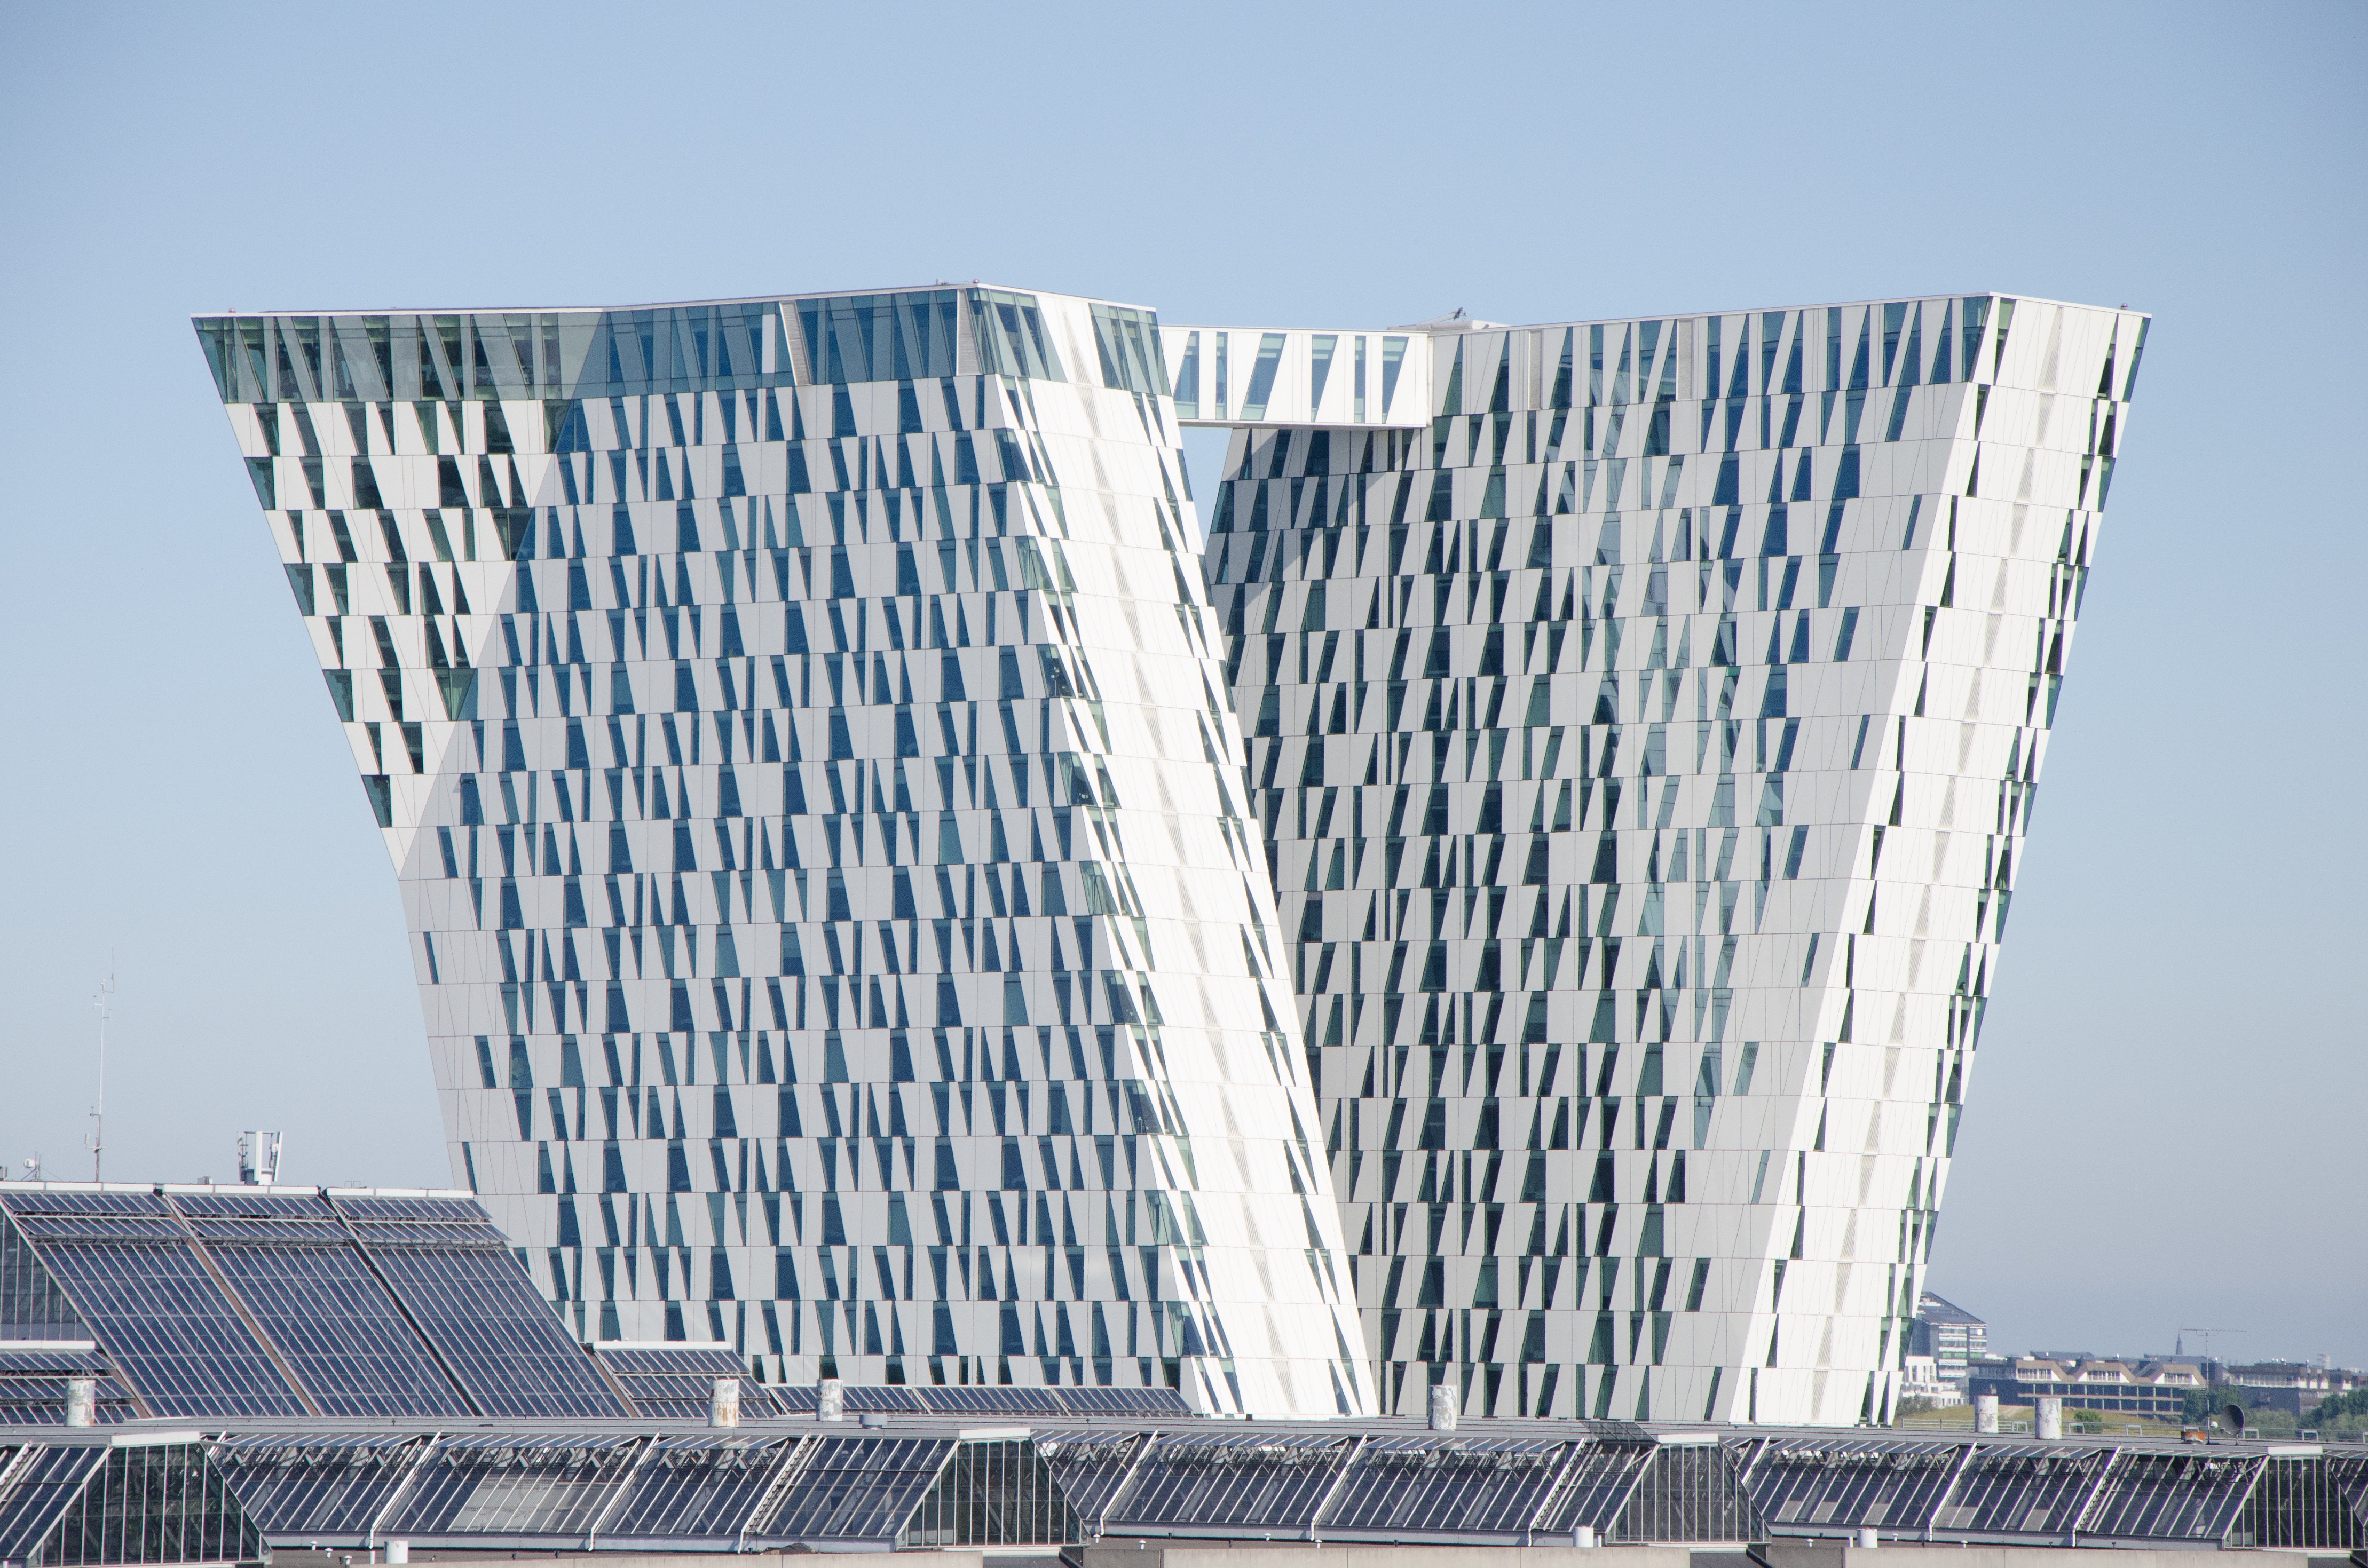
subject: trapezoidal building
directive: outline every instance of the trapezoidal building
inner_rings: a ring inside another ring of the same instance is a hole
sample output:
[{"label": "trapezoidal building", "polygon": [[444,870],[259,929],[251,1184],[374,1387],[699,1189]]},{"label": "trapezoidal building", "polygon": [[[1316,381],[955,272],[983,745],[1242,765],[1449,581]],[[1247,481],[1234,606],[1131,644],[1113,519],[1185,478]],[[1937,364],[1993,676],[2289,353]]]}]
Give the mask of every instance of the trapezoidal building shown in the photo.
[{"label": "trapezoidal building", "polygon": [[[1165,327],[1137,308],[972,287],[592,312],[205,317],[198,327],[402,882],[455,1171],[521,1244],[557,1309],[585,1339],[726,1341],[774,1380],[1177,1387],[1201,1409],[1288,1415],[1417,1409],[1444,1381],[1472,1413],[1846,1423],[1889,1413],[2078,604],[2147,324],[2137,315],[1987,295],[1510,330],[1460,319],[1376,331]],[[1201,561],[1179,426],[1235,427]]]}]

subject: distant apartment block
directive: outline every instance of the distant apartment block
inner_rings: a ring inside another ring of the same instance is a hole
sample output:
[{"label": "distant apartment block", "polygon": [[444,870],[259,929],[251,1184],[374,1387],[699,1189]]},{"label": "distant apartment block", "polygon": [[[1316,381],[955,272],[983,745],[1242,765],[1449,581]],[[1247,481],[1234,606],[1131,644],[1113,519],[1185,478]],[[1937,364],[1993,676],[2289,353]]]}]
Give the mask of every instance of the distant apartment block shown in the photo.
[{"label": "distant apartment block", "polygon": [[1961,1386],[1943,1381],[1934,1357],[1910,1352],[1905,1357],[1900,1391],[1901,1399],[1921,1399],[1942,1404],[1961,1402]]},{"label": "distant apartment block", "polygon": [[1987,1356],[1987,1324],[1930,1290],[1921,1292],[1907,1344],[1910,1356],[1929,1357],[1935,1362],[1938,1378],[1962,1397],[1966,1393],[1970,1363]]},{"label": "distant apartment block", "polygon": [[2368,1384],[2368,1375],[2355,1369],[2338,1369],[2314,1363],[2285,1361],[2265,1361],[2250,1364],[2224,1366],[2220,1381],[2243,1391],[2243,1401],[2251,1408],[2281,1410],[2300,1416],[2328,1399]]},{"label": "distant apartment block", "polygon": [[2184,1412],[2186,1392],[2207,1385],[2202,1366],[2192,1362],[2144,1360],[2129,1361],[2111,1358],[2059,1359],[2044,1357],[1982,1358],[1969,1364],[1969,1394],[1996,1394],[2004,1404],[2027,1404],[2041,1397],[2061,1398],[2067,1407],[2169,1421],[2180,1420]]}]

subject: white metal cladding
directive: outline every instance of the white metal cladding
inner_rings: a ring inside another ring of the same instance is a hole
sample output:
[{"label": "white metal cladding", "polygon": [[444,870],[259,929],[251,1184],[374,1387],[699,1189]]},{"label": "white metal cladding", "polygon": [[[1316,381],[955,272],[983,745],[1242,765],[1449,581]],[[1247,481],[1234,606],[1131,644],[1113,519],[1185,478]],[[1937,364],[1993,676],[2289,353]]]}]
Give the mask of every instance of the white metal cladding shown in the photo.
[{"label": "white metal cladding", "polygon": [[1405,428],[1424,427],[1431,418],[1432,332],[1453,333],[1440,323],[1380,329],[1167,326],[1160,328],[1171,393],[1181,423],[1199,426],[1260,426],[1326,425]]},{"label": "white metal cladding", "polygon": [[1422,432],[1346,429],[1330,418],[1235,434],[1204,558],[1251,753],[1251,792],[1277,887],[1385,1409],[1420,1412],[1428,1381],[1453,1382],[1470,1412],[1850,1424],[1891,1409],[2058,691],[2148,323],[2130,312],[1983,295],[1431,335],[1430,421]]},{"label": "white metal cladding", "polygon": [[[587,1336],[702,1333],[773,1360],[774,1374],[1182,1384],[1204,1405],[1296,1413],[1366,1407],[1370,1376],[1349,1335],[1338,1189],[1387,1405],[1445,1376],[1474,1410],[1850,1421],[1889,1406],[2072,626],[2146,333],[2143,316],[1987,295],[1513,329],[1462,321],[1386,331],[1167,327],[1132,308],[973,287],[588,312],[224,317],[199,327],[404,883],[455,1160]],[[1249,744],[1248,801],[1206,611],[1179,556],[1188,502],[1172,429],[1240,423],[1205,562]],[[1279,983],[1290,961],[1320,1070],[1328,1174]]]},{"label": "white metal cladding", "polygon": [[1147,311],[974,287],[586,312],[209,317],[198,327],[401,880],[454,1167],[523,1247],[541,1286],[585,1338],[725,1340],[782,1379],[1179,1386],[1203,1408],[1288,1415],[1364,1412],[1372,1397],[1263,861],[1238,800],[1240,753],[1203,596],[1156,323]]}]

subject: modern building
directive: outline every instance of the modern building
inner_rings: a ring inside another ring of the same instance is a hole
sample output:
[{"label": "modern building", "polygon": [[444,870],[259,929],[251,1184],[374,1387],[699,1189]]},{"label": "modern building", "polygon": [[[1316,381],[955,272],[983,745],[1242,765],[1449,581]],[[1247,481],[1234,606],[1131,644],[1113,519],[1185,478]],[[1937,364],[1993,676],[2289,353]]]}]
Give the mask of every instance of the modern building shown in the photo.
[{"label": "modern building", "polygon": [[209,317],[199,329],[402,883],[456,1175],[529,1250],[541,1286],[587,1339],[725,1339],[789,1379],[1179,1386],[1205,1408],[1326,1415],[1367,1410],[1372,1395],[1268,879],[1247,813],[1215,624],[1208,618],[1155,322],[1145,311],[1050,295],[943,288],[624,311]]},{"label": "modern building", "polygon": [[[197,324],[403,887],[456,1175],[525,1245],[539,1284],[586,1340],[728,1342],[774,1380],[1178,1388],[1200,1409],[1290,1415],[1419,1409],[1440,1381],[1473,1413],[1850,1423],[1890,1409],[2067,642],[2145,335],[2142,316],[1987,295],[1509,330],[1460,318],[1383,331],[1164,327],[1138,308],[973,286],[596,312],[232,315]],[[1190,422],[1238,426],[1202,559],[1177,432]]]},{"label": "modern building", "polygon": [[1961,1398],[1966,1395],[1971,1364],[1988,1356],[1987,1324],[1943,1298],[1927,1290],[1920,1293],[1909,1337],[1910,1353],[1930,1357],[1935,1361],[1939,1378]]},{"label": "modern building", "polygon": [[2147,324],[2128,312],[1982,294],[1512,328],[1457,318],[1390,333],[1168,329],[1181,409],[1237,426],[1212,509],[1207,570],[1250,750],[1252,803],[1276,885],[1384,1408],[1417,1409],[1427,1383],[1451,1381],[1471,1411],[1848,1424],[1891,1409],[2056,703]]}]

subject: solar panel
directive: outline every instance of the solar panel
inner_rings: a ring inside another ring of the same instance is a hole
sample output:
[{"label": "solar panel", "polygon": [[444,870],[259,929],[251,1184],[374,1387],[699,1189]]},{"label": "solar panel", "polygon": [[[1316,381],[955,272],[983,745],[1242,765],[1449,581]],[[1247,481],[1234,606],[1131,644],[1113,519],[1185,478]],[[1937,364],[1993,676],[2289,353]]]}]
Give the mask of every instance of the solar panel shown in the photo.
[{"label": "solar panel", "polygon": [[591,1359],[565,1332],[550,1306],[532,1288],[506,1248],[448,1251],[381,1246],[372,1250],[372,1262],[481,1410],[489,1415],[529,1417],[625,1417],[631,1414],[600,1377]]},{"label": "solar panel", "polygon": [[160,1195],[185,1217],[329,1221],[333,1214],[325,1199],[314,1190],[241,1186],[233,1187],[210,1187],[200,1191],[168,1189]]},{"label": "solar panel", "polygon": [[576,1537],[587,1533],[623,1485],[643,1439],[633,1436],[595,1436],[580,1433],[554,1435],[502,1434],[443,1440],[421,1465],[414,1489],[402,1499],[383,1530],[390,1535]]},{"label": "solar panel", "polygon": [[661,1438],[631,1480],[626,1497],[600,1532],[602,1541],[640,1539],[677,1540],[733,1537],[744,1527],[797,1444],[795,1438],[686,1437]]},{"label": "solar panel", "polygon": [[956,1444],[950,1438],[816,1438],[813,1456],[782,1490],[774,1505],[749,1527],[751,1537],[778,1541],[814,1540],[893,1541],[938,1478]]},{"label": "solar panel", "polygon": [[2127,1452],[2119,1454],[2080,1527],[2083,1537],[2179,1542],[2215,1543],[2227,1533],[2253,1489],[2264,1460],[2258,1457],[2235,1454]]},{"label": "solar panel", "polygon": [[423,1196],[386,1197],[351,1194],[332,1189],[326,1196],[337,1210],[352,1220],[361,1221],[404,1221],[457,1223],[492,1229],[491,1218],[480,1204],[471,1198]]},{"label": "solar panel", "polygon": [[637,1415],[647,1419],[703,1420],[710,1415],[714,1382],[720,1378],[737,1377],[741,1385],[741,1411],[744,1418],[768,1419],[788,1414],[775,1403],[768,1388],[752,1378],[734,1349],[720,1346],[612,1346],[595,1344],[591,1348],[601,1365],[624,1387]]},{"label": "solar panel", "polygon": [[1749,1479],[1753,1498],[1770,1528],[1781,1533],[1850,1532],[1865,1526],[1896,1530],[1922,1529],[1949,1489],[1965,1456],[1966,1445],[1953,1442],[1808,1439],[1770,1440],[1753,1461]]},{"label": "solar panel", "polygon": [[[2044,1541],[2082,1540],[2193,1545],[2259,1537],[2298,1549],[2356,1545],[2368,1499],[2368,1459],[2307,1453],[2266,1460],[2259,1452],[1936,1442],[1859,1436],[1754,1439],[1732,1451],[1680,1438],[1645,1445],[1490,1433],[1359,1436],[1359,1423],[1332,1435],[1260,1434],[1209,1428],[1161,1439],[1133,1429],[1053,1429],[1028,1440],[793,1433],[478,1432],[441,1442],[403,1434],[255,1435],[221,1441],[214,1461],[257,1526],[282,1542],[357,1543],[399,1497],[381,1532],[461,1548],[575,1545],[587,1534],[643,1550],[799,1541],[911,1546],[1054,1544],[1099,1522],[1113,1532],[1220,1536],[1319,1532],[1355,1540],[1550,1539],[1589,1522],[1608,1540],[1685,1542],[1762,1538],[1736,1483],[1734,1459],[1753,1454],[1752,1480],[1777,1511],[1801,1498],[1839,1503],[1825,1522],[1839,1534],[1892,1489],[1878,1529],[1911,1534],[1924,1497],[1975,1511],[1938,1528],[1941,1536]],[[0,1518],[14,1516],[13,1477],[0,1479]],[[1955,1494],[1941,1491],[1962,1456],[1971,1456]],[[1798,1510],[1778,1535],[1817,1529]],[[0,1445],[0,1471],[16,1452]]]},{"label": "solar panel", "polygon": [[161,1199],[151,1191],[62,1191],[42,1187],[17,1187],[0,1193],[0,1207],[20,1216],[63,1215],[90,1217],[157,1215],[165,1212]]},{"label": "solar panel", "polygon": [[53,1237],[40,1243],[43,1260],[77,1303],[84,1317],[153,1413],[159,1415],[292,1415],[305,1414],[302,1404],[188,1244],[114,1240],[70,1240]]},{"label": "solar panel", "polygon": [[1109,1530],[1191,1527],[1245,1529],[1304,1529],[1338,1476],[1355,1439],[1345,1437],[1164,1437],[1140,1462],[1133,1483],[1108,1511]]},{"label": "solar panel", "polygon": [[848,1413],[927,1414],[928,1409],[916,1391],[906,1387],[892,1385],[850,1386],[844,1389],[845,1407]]},{"label": "solar panel", "polygon": [[1568,1532],[1584,1524],[1607,1539],[1656,1451],[1651,1444],[1592,1441],[1578,1449],[1539,1525],[1548,1532]]},{"label": "solar panel", "polygon": [[1531,1526],[1549,1498],[1574,1449],[1565,1441],[1416,1438],[1386,1438],[1368,1442],[1357,1454],[1338,1494],[1322,1521],[1326,1534],[1361,1534],[1383,1539],[1411,1533],[1517,1535]]},{"label": "solar panel", "polygon": [[1065,1386],[1049,1390],[1064,1412],[1079,1415],[1101,1415],[1120,1416],[1145,1416],[1160,1420],[1190,1418],[1195,1413],[1176,1391],[1162,1387],[1087,1388]]},{"label": "solar panel", "polygon": [[112,1377],[104,1357],[77,1344],[0,1344],[0,1425],[62,1425],[65,1420],[69,1381],[83,1377],[94,1381],[94,1420],[101,1425],[118,1423],[137,1415],[123,1386]]},{"label": "solar panel", "polygon": [[11,1484],[0,1489],[0,1562],[23,1562],[58,1522],[89,1478],[100,1469],[108,1450],[104,1445],[36,1446],[28,1452],[18,1447],[0,1451],[0,1474],[11,1477]]},{"label": "solar panel", "polygon": [[37,1240],[58,1239],[63,1240],[181,1243],[187,1234],[170,1216],[119,1215],[26,1215],[17,1219],[24,1234]]},{"label": "solar panel", "polygon": [[934,1414],[998,1415],[1059,1415],[1064,1407],[1053,1391],[1042,1388],[990,1385],[956,1385],[952,1386],[917,1386],[910,1390],[925,1410]]},{"label": "solar panel", "polygon": [[1978,1449],[1932,1523],[1935,1530],[1973,1535],[2008,1534],[2068,1536],[2110,1458],[2111,1449],[1984,1446]]},{"label": "solar panel", "polygon": [[41,1266],[16,1220],[0,1206],[0,1339],[14,1341],[67,1341],[90,1339],[90,1330],[53,1277]]},{"label": "solar panel", "polygon": [[468,1407],[358,1253],[341,1238],[328,1245],[251,1245],[222,1242],[210,1248],[218,1267],[280,1350],[326,1416],[470,1415]]},{"label": "solar panel", "polygon": [[1039,1433],[1035,1443],[1064,1494],[1083,1520],[1099,1520],[1130,1472],[1140,1451],[1154,1439],[1146,1435],[1089,1431],[1056,1432]]},{"label": "solar panel", "polygon": [[324,1200],[311,1193],[274,1193],[255,1187],[199,1193],[175,1192],[164,1195],[166,1203],[201,1237],[249,1241],[272,1239],[344,1242],[347,1233]]},{"label": "solar panel", "polygon": [[409,1436],[307,1437],[252,1437],[230,1438],[217,1445],[212,1456],[258,1528],[266,1535],[282,1542],[310,1539],[361,1537],[409,1472],[426,1439]]},{"label": "solar panel", "polygon": [[0,1425],[37,1426],[63,1425],[67,1413],[67,1383],[69,1376],[92,1376],[94,1384],[93,1421],[100,1426],[135,1418],[137,1414],[121,1385],[113,1379],[85,1371],[55,1375],[19,1375],[0,1371]]},{"label": "solar panel", "polygon": [[589,1348],[613,1372],[623,1374],[693,1373],[705,1372],[714,1375],[746,1375],[746,1369],[732,1347],[718,1345],[619,1346],[595,1344]]}]

